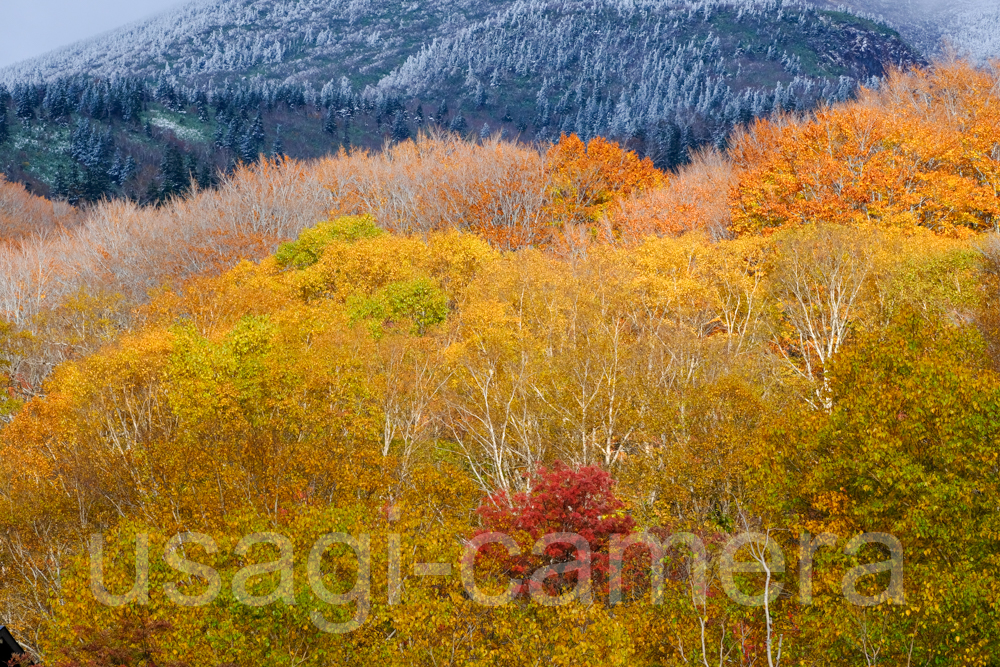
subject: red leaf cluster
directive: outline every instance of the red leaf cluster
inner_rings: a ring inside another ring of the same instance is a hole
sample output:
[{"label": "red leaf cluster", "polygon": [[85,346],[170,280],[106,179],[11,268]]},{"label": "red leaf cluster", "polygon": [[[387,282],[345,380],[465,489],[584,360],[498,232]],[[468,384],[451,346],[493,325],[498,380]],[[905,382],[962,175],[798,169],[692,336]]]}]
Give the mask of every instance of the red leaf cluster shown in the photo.
[{"label": "red leaf cluster", "polygon": [[[540,468],[531,479],[530,491],[509,496],[503,491],[488,497],[477,510],[483,526],[475,535],[491,532],[507,533],[520,545],[521,554],[510,557],[502,546],[492,545],[482,550],[483,563],[502,564],[509,575],[526,577],[542,566],[571,562],[576,558],[576,547],[569,543],[551,543],[541,556],[532,554],[532,545],[544,535],[559,533],[577,533],[590,545],[593,583],[599,589],[607,585],[609,570],[609,548],[611,536],[615,534],[627,535],[636,529],[635,521],[622,511],[625,504],[614,495],[614,479],[599,466],[588,466],[575,470],[557,461],[551,468]],[[576,572],[569,572],[546,581],[551,589],[558,591],[576,584]],[[522,595],[527,589],[523,585],[519,591]]]}]

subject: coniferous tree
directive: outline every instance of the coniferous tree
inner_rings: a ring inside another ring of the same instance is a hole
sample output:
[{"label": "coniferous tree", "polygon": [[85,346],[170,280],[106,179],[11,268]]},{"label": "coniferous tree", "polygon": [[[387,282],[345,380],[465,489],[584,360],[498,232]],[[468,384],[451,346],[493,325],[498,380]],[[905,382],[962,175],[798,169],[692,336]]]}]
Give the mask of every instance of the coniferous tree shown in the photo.
[{"label": "coniferous tree", "polygon": [[462,114],[461,110],[459,110],[449,124],[449,130],[463,135],[468,129],[468,125],[466,120]]},{"label": "coniferous tree", "polygon": [[392,139],[398,142],[404,141],[410,137],[410,130],[406,122],[405,113],[401,111],[396,113],[391,130]]},{"label": "coniferous tree", "polygon": [[185,165],[184,157],[179,148],[172,143],[167,144],[160,167],[160,173],[162,181],[161,188],[161,199],[173,195],[180,195],[187,191],[189,180]]},{"label": "coniferous tree", "polygon": [[121,178],[121,174],[124,164],[120,151],[116,150],[112,164],[108,171],[108,175],[111,180],[118,185],[121,185],[122,180]]},{"label": "coniferous tree", "polygon": [[213,171],[209,164],[205,163],[199,169],[197,173],[197,182],[200,189],[209,189],[215,185],[215,179]]},{"label": "coniferous tree", "polygon": [[284,152],[283,143],[281,135],[281,126],[279,123],[276,128],[275,138],[272,147],[271,158],[278,159],[284,157]]},{"label": "coniferous tree", "polygon": [[263,124],[262,116],[259,109],[252,123],[250,132],[253,140],[256,144],[265,140],[265,134]]},{"label": "coniferous tree", "polygon": [[239,149],[241,134],[238,119],[235,118],[226,125],[222,146],[231,150],[236,151]]},{"label": "coniferous tree", "polygon": [[186,177],[187,180],[186,187],[190,188],[190,184],[192,180],[197,180],[196,175],[198,172],[199,161],[197,156],[193,152],[186,155],[184,162]]},{"label": "coniferous tree", "polygon": [[26,85],[23,84],[15,86],[13,96],[15,107],[15,113],[17,117],[25,121],[30,121],[34,116],[34,105],[30,88]]},{"label": "coniferous tree", "polygon": [[129,155],[126,159],[119,173],[119,178],[120,180],[119,185],[123,185],[138,172],[138,166],[134,156]]},{"label": "coniferous tree", "polygon": [[204,90],[200,90],[196,95],[195,100],[195,104],[199,121],[204,123],[209,121],[208,102],[207,96]]},{"label": "coniferous tree", "polygon": [[237,148],[239,159],[248,164],[256,162],[259,154],[257,149],[257,145],[251,128],[240,136]]},{"label": "coniferous tree", "polygon": [[224,148],[226,145],[226,139],[227,127],[224,123],[221,117],[219,117],[219,122],[214,133],[214,143],[217,148]]},{"label": "coniferous tree", "polygon": [[56,170],[51,188],[51,195],[53,199],[68,199],[69,192],[72,182],[72,176],[69,169],[64,165],[59,165]]},{"label": "coniferous tree", "polygon": [[87,201],[92,202],[98,201],[108,195],[111,189],[111,180],[108,174],[108,170],[104,164],[99,163],[92,167],[85,167],[82,171],[82,198]]}]

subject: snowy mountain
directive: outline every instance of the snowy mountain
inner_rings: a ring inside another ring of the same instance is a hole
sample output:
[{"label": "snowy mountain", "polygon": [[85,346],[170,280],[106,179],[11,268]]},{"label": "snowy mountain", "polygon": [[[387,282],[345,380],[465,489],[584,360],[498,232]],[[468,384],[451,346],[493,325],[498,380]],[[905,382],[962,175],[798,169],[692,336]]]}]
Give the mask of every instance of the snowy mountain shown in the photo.
[{"label": "snowy mountain", "polygon": [[562,133],[613,136],[669,167],[685,162],[690,149],[709,142],[721,146],[734,126],[777,110],[803,110],[851,96],[858,85],[883,75],[887,66],[909,66],[922,60],[893,29],[866,15],[774,0],[524,0],[488,3],[472,0],[377,2],[370,0],[219,0],[210,4],[194,4],[0,71],[0,113],[10,120],[6,143],[0,130],[0,167],[11,177],[70,200],[123,195],[149,200],[182,186],[187,175],[255,159],[261,153],[311,157],[347,146],[379,147],[384,140],[402,140],[428,124],[480,135],[498,131],[527,140],[553,140]]},{"label": "snowy mountain", "polygon": [[443,37],[510,4],[463,0],[435,0],[428,2],[385,2],[370,0],[218,0],[194,3],[92,39],[80,42],[1,70],[0,81],[36,78],[47,81],[72,74],[151,77],[166,73],[190,83],[206,83],[227,77],[262,74],[267,77],[317,83],[332,70],[350,71],[363,80],[378,80],[424,43]]}]

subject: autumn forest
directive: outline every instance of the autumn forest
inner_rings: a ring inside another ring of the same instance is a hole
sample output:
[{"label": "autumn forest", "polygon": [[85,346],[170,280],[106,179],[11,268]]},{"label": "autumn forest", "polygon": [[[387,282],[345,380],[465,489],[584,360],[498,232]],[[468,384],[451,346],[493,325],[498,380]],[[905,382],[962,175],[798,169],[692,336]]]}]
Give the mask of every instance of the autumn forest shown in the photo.
[{"label": "autumn forest", "polygon": [[707,145],[672,172],[608,139],[563,134],[554,144],[432,130],[374,151],[355,149],[308,162],[273,156],[237,166],[214,185],[148,205],[117,198],[79,208],[35,196],[16,183],[0,181],[0,619],[28,652],[19,660],[57,667],[248,665],[767,665],[1000,665],[1000,73],[947,58],[924,68],[897,71],[851,98],[799,113],[777,112],[737,127],[722,149]]}]

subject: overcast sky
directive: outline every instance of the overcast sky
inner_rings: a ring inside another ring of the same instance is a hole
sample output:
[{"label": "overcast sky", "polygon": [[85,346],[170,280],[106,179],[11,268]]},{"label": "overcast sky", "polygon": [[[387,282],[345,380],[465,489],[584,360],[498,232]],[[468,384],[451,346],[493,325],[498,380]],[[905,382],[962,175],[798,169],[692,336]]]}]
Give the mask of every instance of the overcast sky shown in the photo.
[{"label": "overcast sky", "polygon": [[35,56],[78,40],[99,34],[130,22],[157,14],[168,8],[184,3],[177,0],[0,0],[0,67]]}]

